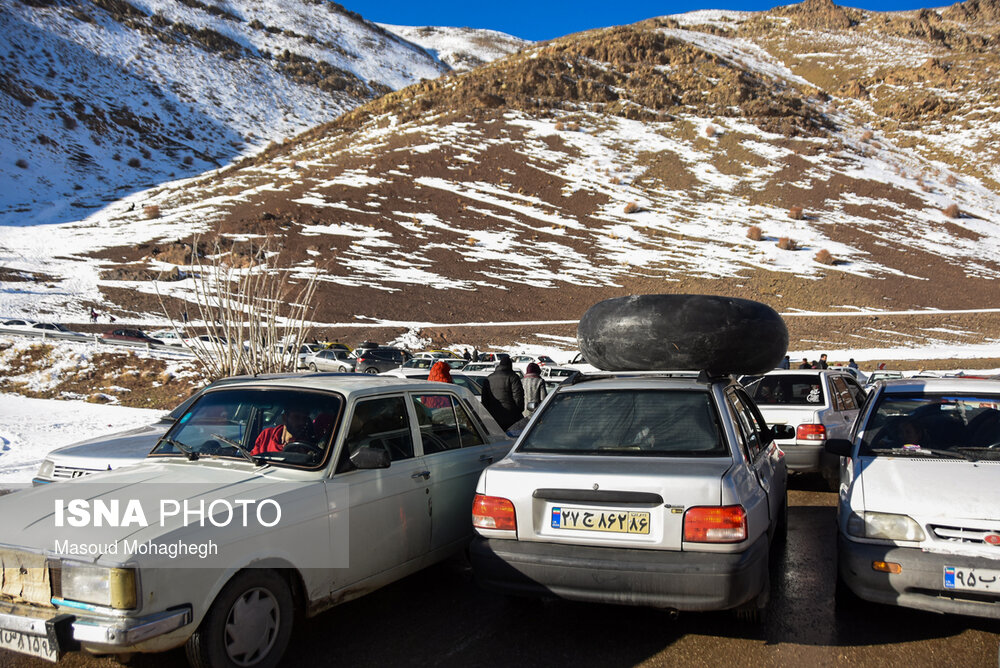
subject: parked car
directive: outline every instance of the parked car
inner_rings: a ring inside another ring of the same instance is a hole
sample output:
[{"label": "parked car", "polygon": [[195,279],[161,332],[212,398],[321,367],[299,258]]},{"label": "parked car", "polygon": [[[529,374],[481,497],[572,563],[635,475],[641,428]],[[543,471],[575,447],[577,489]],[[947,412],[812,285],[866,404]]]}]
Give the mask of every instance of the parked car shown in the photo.
[{"label": "parked car", "polygon": [[868,376],[859,369],[845,365],[833,365],[828,367],[828,370],[839,371],[851,374],[860,385],[864,386],[868,380]]},{"label": "parked car", "polygon": [[461,357],[451,351],[447,350],[435,349],[436,350],[423,351],[415,353],[414,357],[438,359],[445,358],[459,358]]},{"label": "parked car", "polygon": [[508,456],[487,468],[480,478],[472,513],[477,534],[470,551],[475,579],[485,587],[510,594],[552,596],[575,600],[649,606],[678,610],[736,609],[750,617],[757,617],[766,605],[769,591],[768,562],[773,538],[783,539],[787,521],[786,468],[775,439],[790,436],[790,426],[769,427],[742,387],[728,379],[667,377],[647,374],[587,379],[561,387],[537,409]]},{"label": "parked car", "polygon": [[36,321],[18,318],[10,319],[3,320],[0,324],[3,328],[18,331],[24,331],[29,332],[33,331],[34,325],[38,324]]},{"label": "parked car", "polygon": [[511,359],[513,367],[521,371],[522,374],[526,372],[527,365],[532,362],[543,368],[548,365],[556,365],[556,363],[551,357],[544,355],[535,356],[529,355],[513,355]]},{"label": "parked car", "polygon": [[477,362],[473,361],[466,364],[463,368],[463,370],[471,372],[473,371],[477,372],[482,371],[492,372],[496,368],[497,362]]},{"label": "parked car", "polygon": [[573,368],[562,366],[548,365],[544,367],[540,367],[540,375],[547,380],[560,380],[567,378],[577,372],[578,370]]},{"label": "parked car", "polygon": [[112,330],[102,333],[102,339],[109,341],[113,341],[137,343],[163,345],[163,341],[159,339],[151,337],[139,329],[121,328]]},{"label": "parked car", "polygon": [[795,431],[792,437],[778,441],[778,445],[784,452],[788,469],[793,472],[820,472],[833,490],[839,485],[838,459],[825,453],[824,444],[828,438],[847,438],[867,394],[850,373],[829,370],[777,370],[766,373],[757,380],[747,384],[747,390],[769,424],[791,425]]},{"label": "parked car", "polygon": [[[401,367],[384,372],[379,375],[411,379],[423,380],[427,380],[429,373],[429,368],[425,367],[410,367],[405,364]],[[461,372],[452,372],[451,377],[454,384],[464,387],[481,400],[482,390],[480,379],[469,376]],[[420,359],[427,359],[425,358],[414,358],[411,362]]]},{"label": "parked car", "polygon": [[850,604],[856,596],[868,601],[947,613],[955,613],[1000,619],[1000,381],[969,379],[890,380],[874,389],[871,398],[850,439],[830,439],[826,446],[828,453],[842,457],[838,518],[838,603]]},{"label": "parked car", "polygon": [[355,369],[356,360],[342,349],[327,348],[320,350],[311,352],[305,355],[303,362],[305,367],[314,372],[320,371],[343,372],[353,372]]},{"label": "parked car", "polygon": [[891,380],[903,378],[902,372],[898,371],[893,371],[877,370],[868,375],[866,386],[867,388],[871,388],[876,382],[886,380]]},{"label": "parked car", "polygon": [[185,343],[184,344],[185,339],[174,329],[161,329],[149,333],[149,336],[160,340],[166,345],[177,347],[184,347]]},{"label": "parked car", "polygon": [[[0,535],[4,535],[4,609],[0,622],[4,647],[55,661],[68,648],[112,655],[163,651],[186,644],[189,661],[196,666],[276,666],[287,647],[294,622],[360,596],[464,550],[473,532],[468,513],[481,469],[506,453],[511,444],[487,412],[460,386],[351,375],[297,377],[232,383],[203,393],[158,442],[146,465],[109,472],[98,478],[43,486],[0,497]],[[88,508],[111,508],[113,501],[133,510],[108,521],[74,511],[74,502]],[[280,448],[265,447],[284,429],[296,439]],[[164,514],[164,503],[183,505],[184,513]],[[198,521],[198,501],[211,510]],[[94,545],[84,558],[73,555]],[[135,507],[146,508],[138,522]]]},{"label": "parked car", "polygon": [[412,357],[408,352],[399,348],[387,347],[360,350],[355,352],[356,358],[356,371],[371,374],[375,374],[399,367]]}]

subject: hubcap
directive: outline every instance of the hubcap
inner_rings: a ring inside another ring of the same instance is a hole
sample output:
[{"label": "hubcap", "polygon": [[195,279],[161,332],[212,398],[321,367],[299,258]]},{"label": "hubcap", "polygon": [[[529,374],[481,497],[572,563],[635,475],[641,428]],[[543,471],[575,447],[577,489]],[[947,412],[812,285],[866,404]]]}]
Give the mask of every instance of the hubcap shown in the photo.
[{"label": "hubcap", "polygon": [[224,641],[227,655],[237,666],[253,666],[266,657],[275,642],[280,622],[280,611],[276,600],[268,589],[254,588],[244,593],[234,602],[226,621]]}]

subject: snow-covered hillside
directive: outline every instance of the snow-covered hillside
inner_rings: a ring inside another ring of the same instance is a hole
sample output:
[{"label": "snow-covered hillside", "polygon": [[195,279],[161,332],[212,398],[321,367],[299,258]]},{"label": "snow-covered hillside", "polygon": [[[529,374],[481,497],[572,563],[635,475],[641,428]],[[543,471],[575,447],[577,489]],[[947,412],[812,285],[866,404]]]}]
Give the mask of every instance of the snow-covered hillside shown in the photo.
[{"label": "snow-covered hillside", "polygon": [[[177,2],[173,0],[100,0],[92,3],[0,1],[0,226],[73,221],[98,207],[167,180],[199,174],[333,118],[367,100],[424,79],[433,79],[450,68],[419,47],[333,3],[313,0],[245,0]],[[476,52],[471,33],[468,37],[470,58],[489,59],[494,51]]]},{"label": "snow-covered hillside", "polygon": [[417,27],[379,24],[384,28],[425,49],[455,71],[466,71],[514,53],[531,44],[531,42],[496,31],[470,28],[429,26]]}]

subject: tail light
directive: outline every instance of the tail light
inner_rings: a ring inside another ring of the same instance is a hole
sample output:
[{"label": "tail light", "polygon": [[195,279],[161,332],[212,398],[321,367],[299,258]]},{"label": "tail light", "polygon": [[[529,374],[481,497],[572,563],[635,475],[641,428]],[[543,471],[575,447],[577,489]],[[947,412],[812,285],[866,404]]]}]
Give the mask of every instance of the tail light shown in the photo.
[{"label": "tail light", "polygon": [[477,494],[474,499],[472,514],[473,518],[473,526],[477,528],[499,530],[516,531],[517,526],[513,503],[508,499]]},{"label": "tail light", "polygon": [[820,424],[799,424],[796,430],[796,437],[798,440],[819,441],[826,440],[826,430],[824,425]]},{"label": "tail light", "polygon": [[746,511],[740,504],[731,506],[706,506],[689,508],[684,514],[684,541],[706,543],[732,543],[744,541],[747,536]]}]

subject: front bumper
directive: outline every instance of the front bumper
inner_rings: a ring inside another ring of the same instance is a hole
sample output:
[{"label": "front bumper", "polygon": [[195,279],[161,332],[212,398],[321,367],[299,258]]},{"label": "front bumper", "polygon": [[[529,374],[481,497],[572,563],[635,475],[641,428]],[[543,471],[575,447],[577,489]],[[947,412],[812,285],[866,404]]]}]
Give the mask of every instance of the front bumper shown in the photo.
[{"label": "front bumper", "polygon": [[[30,606],[16,605],[5,605],[0,614],[0,633],[7,635],[16,635],[23,640],[20,644],[26,647],[37,647],[44,643],[49,653],[57,658],[65,652],[87,648],[107,651],[126,650],[157,637],[164,635],[191,623],[193,619],[191,606],[187,606],[141,617],[92,617],[52,610],[51,615]],[[17,651],[23,651],[16,645],[4,644],[7,648]],[[39,654],[25,650],[25,653]]]},{"label": "front bumper", "polygon": [[[859,597],[869,601],[942,613],[952,613],[1000,619],[1000,593],[973,592],[944,588],[944,566],[993,570],[1000,568],[1000,559],[942,554],[924,551],[920,548],[858,543],[838,534],[838,566],[840,575],[849,588]],[[872,570],[873,561],[898,563],[901,567],[901,573],[893,574]]]},{"label": "front bumper", "polygon": [[768,584],[768,536],[763,535],[744,551],[737,553],[649,550],[584,546],[476,537],[469,550],[476,580],[486,588],[512,594],[561,597],[565,599],[699,611],[730,609],[750,601]]}]

